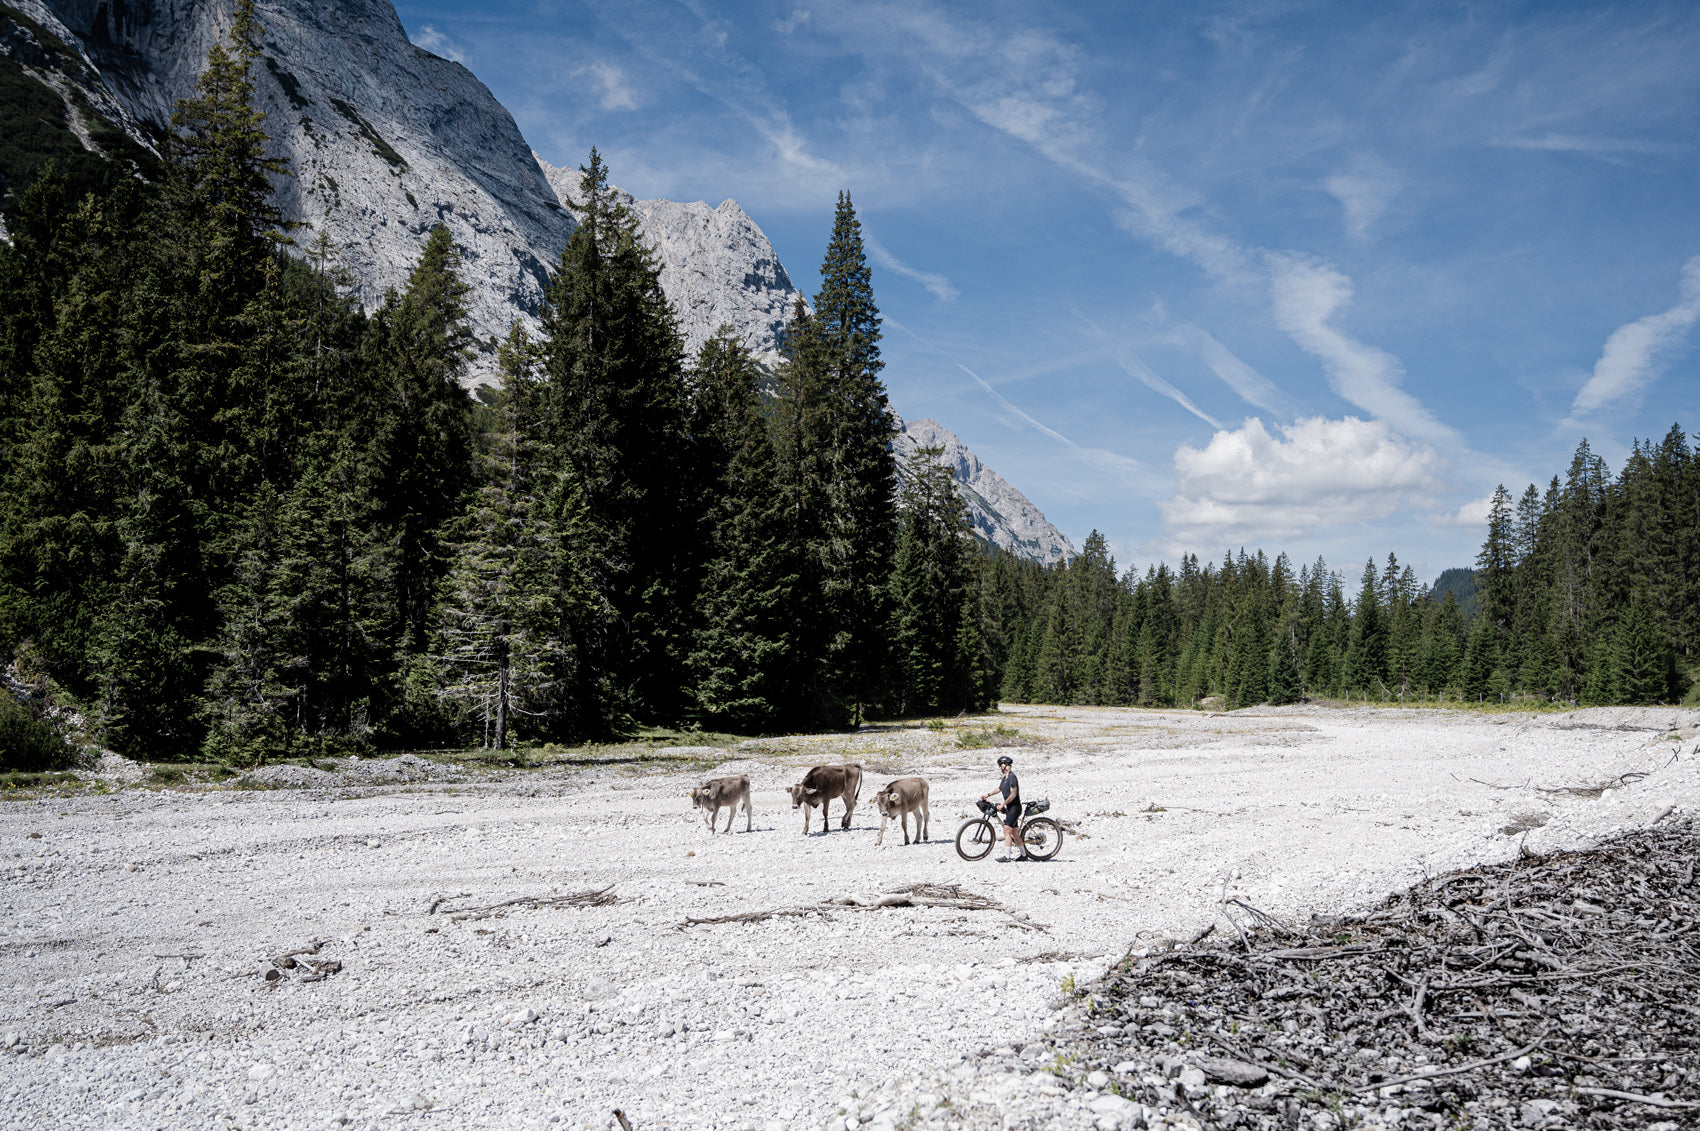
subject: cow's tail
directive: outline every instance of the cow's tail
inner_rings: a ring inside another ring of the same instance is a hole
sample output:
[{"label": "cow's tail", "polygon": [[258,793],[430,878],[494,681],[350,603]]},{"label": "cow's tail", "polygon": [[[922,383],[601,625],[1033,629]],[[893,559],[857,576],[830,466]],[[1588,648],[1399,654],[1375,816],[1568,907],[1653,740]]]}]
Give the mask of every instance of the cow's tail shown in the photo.
[{"label": "cow's tail", "polygon": [[854,764],[857,770],[857,777],[855,789],[852,795],[852,803],[859,802],[859,795],[860,787],[865,772],[861,763]]}]

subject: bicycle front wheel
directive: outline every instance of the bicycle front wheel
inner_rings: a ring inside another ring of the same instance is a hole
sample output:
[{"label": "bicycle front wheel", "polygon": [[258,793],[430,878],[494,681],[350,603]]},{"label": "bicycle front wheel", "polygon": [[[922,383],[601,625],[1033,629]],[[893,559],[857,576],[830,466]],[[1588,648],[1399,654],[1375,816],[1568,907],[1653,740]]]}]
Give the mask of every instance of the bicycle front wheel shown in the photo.
[{"label": "bicycle front wheel", "polygon": [[1026,822],[1021,831],[1027,854],[1039,860],[1048,860],[1054,857],[1060,849],[1063,837],[1061,826],[1053,819],[1046,817],[1039,817]]},{"label": "bicycle front wheel", "polygon": [[963,823],[955,837],[956,850],[961,858],[970,861],[978,861],[987,856],[997,842],[996,832],[991,822],[980,818],[974,818]]}]

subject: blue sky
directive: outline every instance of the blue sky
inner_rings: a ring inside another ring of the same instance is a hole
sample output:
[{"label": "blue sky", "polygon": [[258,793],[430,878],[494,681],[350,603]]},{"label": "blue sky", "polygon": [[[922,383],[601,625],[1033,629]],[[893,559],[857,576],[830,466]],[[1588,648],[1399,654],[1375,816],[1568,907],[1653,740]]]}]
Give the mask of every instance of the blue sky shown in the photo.
[{"label": "blue sky", "polygon": [[906,418],[935,417],[1042,508],[1077,543],[1099,528],[1124,566],[1242,547],[1327,560],[1350,574],[1392,551],[1426,578],[1474,559],[1493,485],[1546,484],[1584,436],[1617,468],[1634,437],[1661,437],[1674,421],[1700,432],[1700,8],[1691,4],[931,3],[488,2],[477,6],[408,0],[397,7],[413,41],[466,64],[513,113],[529,142],[554,165],[578,165],[595,143],[619,184],[641,197],[739,201],[768,234],[799,287],[813,293],[838,189],[850,190],[870,241],[892,403]]}]

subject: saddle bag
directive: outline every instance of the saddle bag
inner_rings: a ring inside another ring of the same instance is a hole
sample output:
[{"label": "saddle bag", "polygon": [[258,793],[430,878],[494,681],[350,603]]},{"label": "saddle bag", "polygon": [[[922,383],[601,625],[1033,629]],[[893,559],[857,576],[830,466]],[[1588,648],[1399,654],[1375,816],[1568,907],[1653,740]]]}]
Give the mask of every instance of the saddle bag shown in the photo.
[{"label": "saddle bag", "polygon": [[1031,817],[1046,812],[1051,807],[1049,800],[1042,798],[1026,804],[1024,808],[1023,817]]}]

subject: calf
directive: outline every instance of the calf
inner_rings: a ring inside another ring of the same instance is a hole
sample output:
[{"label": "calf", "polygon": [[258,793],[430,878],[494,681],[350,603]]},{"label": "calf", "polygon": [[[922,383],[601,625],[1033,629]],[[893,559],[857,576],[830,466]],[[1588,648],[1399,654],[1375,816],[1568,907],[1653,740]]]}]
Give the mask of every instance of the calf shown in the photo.
[{"label": "calf", "polygon": [[917,828],[916,843],[924,842],[928,837],[929,813],[929,787],[925,778],[909,777],[890,782],[874,797],[874,803],[881,816],[880,832],[876,840],[876,847],[882,843],[887,820],[898,819],[904,835],[904,845],[911,844],[906,819],[914,813]]},{"label": "calf", "polygon": [[810,810],[818,805],[823,811],[823,834],[828,829],[829,805],[832,800],[842,800],[846,808],[840,828],[848,829],[859,790],[862,767],[858,764],[841,764],[832,766],[819,766],[809,769],[802,781],[790,787],[794,810],[806,804],[804,832],[808,836],[810,824]]},{"label": "calf", "polygon": [[703,811],[710,833],[714,834],[718,813],[722,807],[729,807],[728,822],[725,831],[730,832],[739,804],[743,806],[746,817],[746,832],[751,831],[752,813],[750,802],[750,782],[747,774],[710,779],[691,791],[692,804]]}]

